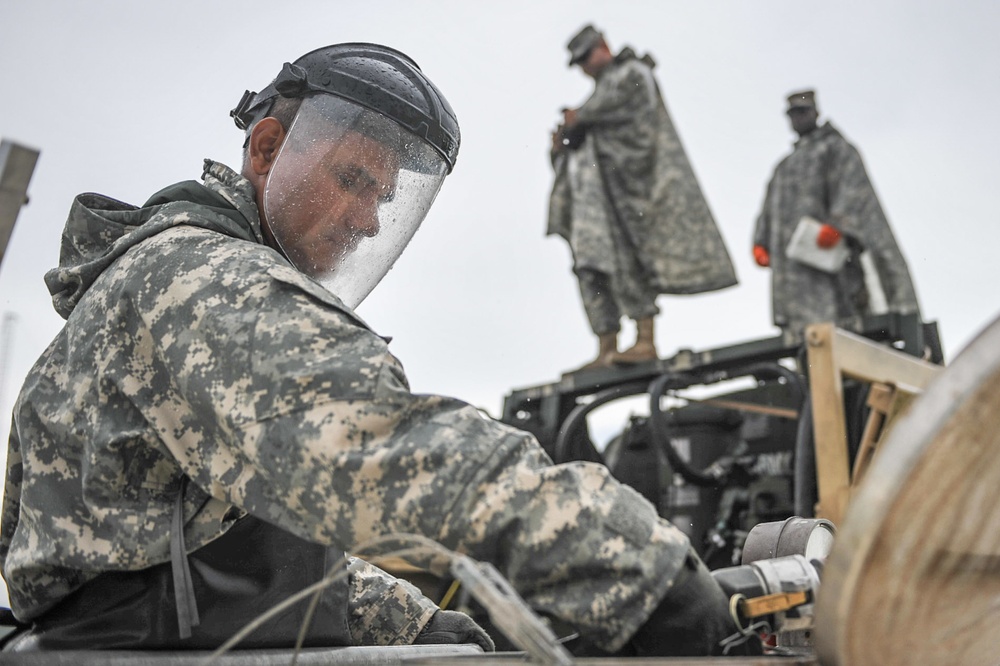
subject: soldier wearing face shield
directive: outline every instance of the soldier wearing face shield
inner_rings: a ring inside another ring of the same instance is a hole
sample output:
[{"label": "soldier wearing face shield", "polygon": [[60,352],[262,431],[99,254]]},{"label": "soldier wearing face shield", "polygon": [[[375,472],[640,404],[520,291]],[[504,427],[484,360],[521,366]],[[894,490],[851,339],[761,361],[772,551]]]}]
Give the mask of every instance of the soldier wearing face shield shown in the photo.
[{"label": "soldier wearing face shield", "polygon": [[[459,126],[446,100],[408,57],[385,47],[348,43],[314,51],[290,64],[259,94],[248,92],[232,115],[247,134],[242,175],[208,160],[202,183],[187,181],[159,191],[141,209],[93,194],[78,196],[65,229],[60,265],[45,276],[56,308],[68,323],[28,376],[17,402],[8,457],[0,556],[15,615],[36,625],[21,647],[212,647],[264,609],[321,577],[329,557],[380,535],[415,532],[497,566],[534,609],[578,630],[588,641],[578,649],[633,654],[708,654],[732,631],[725,598],[682,534],[663,520],[639,494],[613,480],[602,466],[580,463],[554,466],[531,435],[485,418],[474,407],[453,398],[413,394],[388,346],[353,310],[390,267],[425,215],[459,152]],[[348,583],[326,594],[306,644],[390,644],[449,639],[491,645],[489,637],[465,616],[439,611],[414,588],[359,560],[351,560]],[[267,625],[249,646],[293,645],[301,615]]]}]

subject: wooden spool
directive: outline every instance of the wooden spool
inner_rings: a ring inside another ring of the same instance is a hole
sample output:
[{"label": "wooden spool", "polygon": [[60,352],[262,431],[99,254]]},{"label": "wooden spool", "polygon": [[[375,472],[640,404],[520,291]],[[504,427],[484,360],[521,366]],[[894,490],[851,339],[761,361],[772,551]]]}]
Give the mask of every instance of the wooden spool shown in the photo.
[{"label": "wooden spool", "polygon": [[817,599],[814,635],[819,663],[839,666],[949,664],[1000,664],[1000,317],[981,333],[899,418],[852,499],[830,555]]}]

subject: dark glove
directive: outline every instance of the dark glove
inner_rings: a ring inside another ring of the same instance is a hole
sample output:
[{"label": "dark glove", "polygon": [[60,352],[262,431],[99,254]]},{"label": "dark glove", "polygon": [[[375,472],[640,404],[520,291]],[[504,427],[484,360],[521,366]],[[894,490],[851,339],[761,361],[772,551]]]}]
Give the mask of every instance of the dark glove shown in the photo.
[{"label": "dark glove", "polygon": [[755,245],[753,248],[753,255],[757,264],[762,267],[769,267],[770,263],[769,252],[763,245]]},{"label": "dark glove", "polygon": [[555,145],[559,146],[560,150],[576,150],[581,146],[585,138],[586,132],[585,128],[579,126],[569,127],[564,125],[560,125],[556,132],[554,139]]},{"label": "dark glove", "polygon": [[[630,643],[638,657],[662,656],[706,656],[722,654],[721,640],[737,632],[737,627],[729,612],[729,603],[726,595],[704,564],[693,551],[689,551],[684,565],[675,580],[674,585],[647,621],[632,638]],[[729,654],[762,654],[759,640],[753,639]]]},{"label": "dark glove", "polygon": [[833,247],[840,241],[842,234],[838,229],[828,224],[823,224],[820,228],[817,234],[816,241],[817,246],[821,248],[828,249]]},{"label": "dark glove", "polygon": [[495,648],[494,642],[482,628],[466,614],[461,612],[444,610],[438,610],[413,642],[417,645],[440,644],[477,644],[486,652],[493,652]]}]

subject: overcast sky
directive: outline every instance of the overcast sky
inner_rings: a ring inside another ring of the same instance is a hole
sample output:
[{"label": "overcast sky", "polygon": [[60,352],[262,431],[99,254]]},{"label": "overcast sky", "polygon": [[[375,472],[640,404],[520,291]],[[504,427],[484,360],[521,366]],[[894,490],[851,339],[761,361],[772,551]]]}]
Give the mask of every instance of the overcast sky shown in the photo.
[{"label": "overcast sky", "polygon": [[1000,4],[991,0],[945,3],[932,0],[853,0],[823,3],[798,0],[503,2],[337,2],[54,0],[3,0],[0,6],[0,136],[42,150],[29,193],[0,271],[0,305],[9,346],[0,368],[0,413],[9,413],[22,378],[61,325],[42,281],[43,272],[57,264],[60,231],[74,194],[93,190],[136,205],[169,183],[199,177],[205,156],[238,167],[242,136],[228,116],[245,89],[261,90],[287,61],[317,47],[344,41],[377,41],[409,53],[446,95],[460,119],[463,140],[458,162],[411,247],[358,311],[381,334],[394,336],[391,348],[402,361],[415,391],[455,395],[497,414],[509,390],[549,382],[595,355],[596,340],[587,327],[564,241],[543,236],[551,173],[546,150],[560,108],[584,101],[593,85],[578,69],[567,69],[565,42],[587,21],[603,29],[614,51],[625,45],[653,54],[665,99],[736,265],[740,285],[715,294],[660,298],[657,341],[662,357],[682,347],[702,349],[772,336],[768,274],[750,260],[750,238],[769,175],[795,139],[783,114],[786,93],[815,86],[821,113],[859,147],[913,274],[925,319],[938,321],[949,360],[1000,311],[996,285],[1000,279],[1000,130],[993,116],[1000,107]]}]

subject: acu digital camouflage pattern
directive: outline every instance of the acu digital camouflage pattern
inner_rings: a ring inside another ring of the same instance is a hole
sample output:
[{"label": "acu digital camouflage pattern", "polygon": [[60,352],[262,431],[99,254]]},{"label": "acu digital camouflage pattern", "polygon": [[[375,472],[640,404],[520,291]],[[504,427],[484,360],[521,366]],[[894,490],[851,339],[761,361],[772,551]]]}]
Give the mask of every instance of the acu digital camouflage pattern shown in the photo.
[{"label": "acu digital camouflage pattern", "polygon": [[587,133],[581,148],[558,155],[554,162],[556,174],[550,199],[547,233],[560,235],[570,243],[576,271],[591,269],[610,274],[616,289],[628,289],[630,279],[622,267],[637,265],[654,294],[690,294],[716,290],[736,284],[735,273],[728,253],[653,77],[651,57],[640,59],[627,47],[598,75],[592,96],[577,110],[578,125]]},{"label": "acu digital camouflage pattern", "polygon": [[576,269],[576,273],[586,316],[593,332],[598,335],[619,332],[621,327],[621,316],[626,316],[636,321],[655,317],[660,311],[655,301],[657,294],[645,281],[635,262],[623,264],[621,272],[615,275],[617,281],[613,284],[611,274],[589,269]]},{"label": "acu digital camouflage pattern", "polygon": [[348,629],[355,645],[410,645],[431,619],[438,607],[409,582],[393,577],[377,567],[358,558],[351,558],[348,565],[349,613]]},{"label": "acu digital camouflage pattern", "polygon": [[[46,276],[56,309],[67,318],[66,326],[32,370],[17,402],[9,456],[0,555],[15,614],[28,621],[100,571],[137,569],[169,560],[168,539],[172,504],[183,474],[191,479],[185,503],[185,539],[192,550],[216,538],[244,511],[308,539],[345,549],[378,535],[415,532],[497,566],[536,610],[565,620],[606,650],[620,649],[667,593],[689,547],[684,535],[664,521],[639,494],[613,480],[604,466],[584,464],[553,465],[532,436],[485,417],[475,408],[453,398],[411,394],[400,365],[381,338],[335,297],[263,245],[250,184],[220,164],[206,163],[206,189],[195,183],[176,185],[179,194],[154,196],[155,206],[139,210],[92,195],[80,196],[67,224],[60,267]],[[404,617],[388,623],[397,628],[412,620]]]},{"label": "acu digital camouflage pattern", "polygon": [[779,163],[768,186],[762,210],[757,220],[753,242],[766,248],[771,256],[773,320],[775,324],[798,336],[809,323],[832,321],[847,329],[858,329],[860,315],[866,314],[866,294],[857,261],[851,262],[838,274],[825,273],[787,258],[785,252],[795,228],[804,215],[829,223],[854,238],[872,255],[891,312],[904,314],[919,313],[917,298],[908,268],[870,181],[859,152],[829,122],[798,139],[792,152]]},{"label": "acu digital camouflage pattern", "polygon": [[593,137],[586,133],[577,149],[562,151],[553,158],[566,164],[556,164],[557,171],[565,170],[564,180],[567,196],[571,196],[573,220],[569,230],[569,242],[574,254],[574,266],[586,315],[593,331],[598,335],[620,331],[620,320],[623,315],[635,320],[654,317],[660,312],[655,302],[658,292],[651,284],[641,264],[637,261],[621,226],[615,223],[603,185]]},{"label": "acu digital camouflage pattern", "polygon": [[[237,178],[222,165],[207,165],[206,182],[222,198],[211,203],[236,206],[227,210],[196,205],[183,201],[142,210],[95,195],[81,195],[74,204],[63,240],[60,267],[45,276],[57,311],[69,321],[27,378],[16,408],[9,447],[0,553],[14,611],[22,621],[36,618],[74,589],[104,570],[138,570],[169,559],[170,500],[180,489],[181,471],[156,432],[173,428],[175,434],[197,414],[178,409],[180,377],[167,377],[168,367],[152,357],[152,345],[166,344],[174,355],[185,344],[194,376],[201,376],[196,355],[205,351],[196,332],[183,330],[200,316],[185,312],[191,318],[151,329],[138,302],[148,296],[148,308],[167,307],[173,297],[181,298],[210,273],[183,277],[169,273],[178,262],[146,267],[136,274],[136,255],[124,256],[128,250],[165,229],[196,231],[179,225],[194,224],[253,243],[261,240],[255,205],[247,186],[228,188],[221,183]],[[410,644],[438,607],[410,585],[355,557],[348,567],[348,613],[366,624],[349,624],[352,639],[362,645]],[[245,512],[188,485],[185,507],[189,551],[224,533]],[[115,261],[120,262],[91,290],[90,285]],[[218,391],[218,376],[197,390]],[[190,307],[198,310],[212,306],[211,297]]]}]

